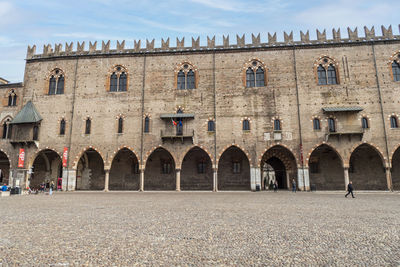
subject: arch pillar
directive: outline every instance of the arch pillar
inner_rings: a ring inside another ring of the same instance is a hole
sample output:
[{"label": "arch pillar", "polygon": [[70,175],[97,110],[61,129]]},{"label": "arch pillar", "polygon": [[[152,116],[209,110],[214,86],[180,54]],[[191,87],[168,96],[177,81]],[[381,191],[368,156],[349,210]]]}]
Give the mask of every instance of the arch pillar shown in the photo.
[{"label": "arch pillar", "polygon": [[309,169],[305,167],[301,168],[302,167],[298,167],[297,172],[297,185],[298,189],[302,191],[306,191],[310,190],[310,184],[309,173]]},{"label": "arch pillar", "polygon": [[348,167],[344,167],[344,187],[346,191],[347,189],[347,185],[348,185],[350,180],[349,177],[349,169]]},{"label": "arch pillar", "polygon": [[261,190],[261,169],[258,167],[251,167],[250,170],[251,189],[252,191],[256,191],[257,187]]},{"label": "arch pillar", "polygon": [[107,192],[109,191],[109,179],[110,169],[106,169],[104,170],[105,172],[105,180],[104,191]]},{"label": "arch pillar", "polygon": [[176,191],[181,191],[180,184],[181,186],[181,169],[177,168],[176,171]]},{"label": "arch pillar", "polygon": [[146,169],[142,168],[140,170],[140,186],[139,191],[142,192],[144,191],[144,178],[145,170]]},{"label": "arch pillar", "polygon": [[217,168],[213,168],[213,192],[218,192],[218,170]]},{"label": "arch pillar", "polygon": [[392,180],[391,169],[390,167],[386,167],[385,169],[385,173],[386,177],[388,190],[392,191],[393,189]]}]

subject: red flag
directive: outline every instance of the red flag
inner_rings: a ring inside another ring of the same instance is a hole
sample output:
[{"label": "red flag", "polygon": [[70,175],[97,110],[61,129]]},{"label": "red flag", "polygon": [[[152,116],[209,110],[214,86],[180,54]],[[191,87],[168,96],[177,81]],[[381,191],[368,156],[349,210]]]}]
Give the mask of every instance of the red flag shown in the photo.
[{"label": "red flag", "polygon": [[62,161],[63,167],[67,167],[68,152],[68,148],[66,147],[64,147],[63,158],[63,163]]},{"label": "red flag", "polygon": [[20,148],[19,152],[18,167],[23,168],[24,166],[25,153],[23,148]]},{"label": "red flag", "polygon": [[172,123],[176,126],[177,126],[177,123],[173,120],[171,118]]}]

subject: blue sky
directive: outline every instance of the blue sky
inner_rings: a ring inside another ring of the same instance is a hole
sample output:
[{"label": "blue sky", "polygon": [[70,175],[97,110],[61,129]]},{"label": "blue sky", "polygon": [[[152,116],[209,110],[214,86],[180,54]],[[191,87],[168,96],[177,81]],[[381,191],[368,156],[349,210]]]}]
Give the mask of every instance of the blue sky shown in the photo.
[{"label": "blue sky", "polygon": [[116,40],[126,40],[126,47],[133,47],[133,40],[141,39],[143,44],[146,39],[156,39],[156,46],[160,44],[162,38],[171,37],[170,45],[175,46],[176,37],[185,37],[186,45],[191,45],[191,37],[201,36],[201,44],[205,44],[207,35],[216,35],[216,41],[220,44],[223,34],[230,34],[232,43],[236,41],[236,34],[246,34],[246,41],[251,41],[251,33],[261,33],[261,41],[267,41],[268,32],[277,32],[279,39],[283,40],[283,31],[294,31],[294,38],[299,40],[300,30],[310,30],[311,37],[315,36],[315,29],[327,29],[328,37],[331,36],[331,29],[341,27],[343,36],[347,36],[347,26],[359,27],[359,33],[363,34],[363,26],[374,26],[377,34],[381,34],[380,25],[392,25],[395,34],[399,34],[400,17],[398,0],[338,0],[334,1],[308,0],[299,1],[289,0],[181,0],[154,1],[138,0],[133,1],[123,0],[50,1],[40,0],[24,0],[4,1],[0,0],[0,76],[12,82],[23,81],[26,50],[28,45],[36,44],[40,53],[44,44],[50,44],[81,41],[111,40],[114,47]]}]

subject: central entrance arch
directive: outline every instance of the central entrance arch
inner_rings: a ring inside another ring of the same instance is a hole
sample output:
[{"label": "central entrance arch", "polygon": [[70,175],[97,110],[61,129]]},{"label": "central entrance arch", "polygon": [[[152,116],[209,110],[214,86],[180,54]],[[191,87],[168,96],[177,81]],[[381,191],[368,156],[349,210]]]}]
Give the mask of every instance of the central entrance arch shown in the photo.
[{"label": "central entrance arch", "polygon": [[280,145],[276,145],[266,151],[263,156],[261,161],[262,177],[262,189],[270,189],[272,185],[276,180],[278,184],[278,188],[282,189],[286,189],[290,188],[292,179],[296,179],[297,175],[297,167],[296,160],[294,156],[290,150]]},{"label": "central entrance arch", "polygon": [[151,153],[149,157],[146,162],[146,166],[144,176],[144,190],[176,190],[176,181],[175,162],[172,156],[165,148],[159,147]]},{"label": "central entrance arch", "polygon": [[218,190],[251,190],[250,177],[250,166],[249,161],[246,155],[242,150],[235,146],[231,146],[223,152],[219,160],[218,165]]},{"label": "central entrance arch", "polygon": [[90,148],[83,153],[79,160],[77,169],[76,184],[76,190],[103,190],[105,185],[105,179],[104,162],[100,154],[94,149]]},{"label": "central entrance arch", "polygon": [[46,185],[47,189],[52,181],[57,186],[57,179],[62,176],[62,162],[61,158],[59,154],[53,150],[49,149],[46,149],[39,152],[36,156],[34,160],[32,165],[33,169],[33,173],[31,174],[29,184],[30,188],[39,189],[40,184],[44,183]]},{"label": "central entrance arch", "polygon": [[213,190],[213,176],[212,163],[210,158],[208,154],[201,148],[196,146],[189,150],[183,159],[182,163],[181,172],[181,190]]}]

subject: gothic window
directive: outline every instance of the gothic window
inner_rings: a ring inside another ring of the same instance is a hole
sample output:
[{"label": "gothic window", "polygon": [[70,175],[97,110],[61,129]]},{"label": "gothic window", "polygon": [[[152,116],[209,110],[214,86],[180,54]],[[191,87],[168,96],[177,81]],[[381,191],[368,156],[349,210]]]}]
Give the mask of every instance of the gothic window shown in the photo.
[{"label": "gothic window", "polygon": [[364,129],[368,129],[369,127],[368,118],[364,117],[362,119],[362,128]]},{"label": "gothic window", "polygon": [[274,122],[274,131],[281,131],[281,123],[279,119],[275,119]]},{"label": "gothic window", "polygon": [[64,90],[65,76],[62,71],[63,70],[58,69],[54,69],[51,73],[51,75],[49,81],[49,88],[48,93],[49,95],[64,94]]},{"label": "gothic window", "polygon": [[243,131],[249,131],[250,129],[250,123],[248,119],[244,119],[246,120],[243,120],[242,125],[243,123],[242,128],[243,126]]},{"label": "gothic window", "polygon": [[194,89],[197,88],[197,77],[198,79],[197,73],[197,69],[192,65],[188,63],[183,63],[177,68],[176,73],[176,88],[180,90],[190,89]]},{"label": "gothic window", "polygon": [[91,119],[89,118],[87,118],[85,122],[85,134],[90,134],[91,132]]},{"label": "gothic window", "polygon": [[206,173],[206,163],[205,161],[201,161],[197,163],[197,172],[200,174]]},{"label": "gothic window", "polygon": [[61,135],[65,135],[65,129],[66,123],[65,119],[63,119],[60,121],[60,125],[59,134]]},{"label": "gothic window", "polygon": [[245,79],[245,86],[248,88],[257,87],[261,87],[266,86],[266,77],[265,68],[263,64],[260,61],[256,60],[252,60],[246,64]]},{"label": "gothic window", "polygon": [[172,164],[169,162],[165,161],[163,162],[162,163],[162,174],[170,174],[172,171]]},{"label": "gothic window", "polygon": [[398,121],[396,116],[391,116],[390,118],[390,122],[391,128],[398,128]]},{"label": "gothic window", "polygon": [[331,85],[338,84],[338,65],[335,60],[332,59],[328,57],[320,57],[314,64],[316,75],[318,85]]},{"label": "gothic window", "polygon": [[120,117],[118,119],[118,132],[119,134],[123,133],[123,119],[124,118]]},{"label": "gothic window", "polygon": [[3,124],[3,131],[2,138],[5,139],[7,138],[8,124],[9,123],[5,122]]},{"label": "gothic window", "polygon": [[215,130],[215,122],[213,120],[209,120],[208,123],[208,130],[206,131],[210,132],[214,132]]},{"label": "gothic window", "polygon": [[334,118],[328,118],[328,126],[329,132],[336,132],[336,126]]},{"label": "gothic window", "polygon": [[120,92],[127,91],[128,78],[126,69],[124,67],[120,66],[115,66],[112,71],[109,80],[110,78],[109,86],[110,84],[109,91],[112,92]]},{"label": "gothic window", "polygon": [[3,131],[2,138],[5,139],[9,139],[11,138],[12,128],[12,124],[10,124],[11,119],[7,119],[3,124]]},{"label": "gothic window", "polygon": [[314,118],[313,121],[313,126],[314,130],[320,130],[320,120],[318,118]]},{"label": "gothic window", "polygon": [[17,95],[16,95],[14,90],[11,90],[11,91],[8,97],[8,106],[16,106],[17,99]]},{"label": "gothic window", "polygon": [[393,79],[395,81],[400,81],[400,53],[398,57],[398,62],[394,61],[393,61],[392,65],[392,69]]},{"label": "gothic window", "polygon": [[241,171],[241,166],[240,162],[236,161],[235,161],[233,162],[232,163],[232,170],[234,174],[239,174]]},{"label": "gothic window", "polygon": [[145,118],[144,125],[144,131],[145,133],[149,133],[150,131],[150,119],[147,115]]}]

